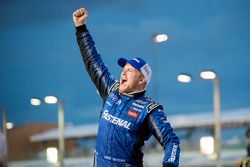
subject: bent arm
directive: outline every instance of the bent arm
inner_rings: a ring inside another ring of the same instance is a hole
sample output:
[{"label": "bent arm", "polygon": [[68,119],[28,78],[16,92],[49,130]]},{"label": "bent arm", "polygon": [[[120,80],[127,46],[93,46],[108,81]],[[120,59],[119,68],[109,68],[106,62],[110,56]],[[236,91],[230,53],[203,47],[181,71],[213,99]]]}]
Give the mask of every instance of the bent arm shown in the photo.
[{"label": "bent arm", "polygon": [[180,145],[179,139],[175,133],[174,133],[172,128],[170,124],[167,120],[166,116],[161,107],[150,112],[148,119],[148,124],[151,131],[154,136],[159,142],[163,147],[165,151],[165,155],[163,161],[163,167],[178,167],[179,163],[180,150],[179,143]]},{"label": "bent arm", "polygon": [[109,73],[108,69],[105,64],[104,64],[100,55],[97,51],[95,47],[95,44],[90,34],[87,29],[85,24],[80,26],[76,27],[76,34],[77,40],[86,69],[93,82],[98,90],[101,97],[105,100],[107,97],[109,89],[116,82],[113,76]]}]

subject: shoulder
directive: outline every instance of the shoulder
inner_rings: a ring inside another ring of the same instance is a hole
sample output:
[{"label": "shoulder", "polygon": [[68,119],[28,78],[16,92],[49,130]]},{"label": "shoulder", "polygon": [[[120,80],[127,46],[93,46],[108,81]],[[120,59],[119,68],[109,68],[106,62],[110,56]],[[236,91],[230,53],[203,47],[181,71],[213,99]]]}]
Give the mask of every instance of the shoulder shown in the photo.
[{"label": "shoulder", "polygon": [[159,108],[163,109],[162,105],[157,102],[153,101],[150,97],[145,96],[142,100],[136,100],[137,102],[140,101],[138,102],[143,103],[146,109],[147,113],[150,113],[154,110],[158,108]]},{"label": "shoulder", "polygon": [[108,90],[108,94],[113,93],[111,92],[117,91],[120,85],[121,84],[117,81],[115,82],[111,85],[109,86]]}]

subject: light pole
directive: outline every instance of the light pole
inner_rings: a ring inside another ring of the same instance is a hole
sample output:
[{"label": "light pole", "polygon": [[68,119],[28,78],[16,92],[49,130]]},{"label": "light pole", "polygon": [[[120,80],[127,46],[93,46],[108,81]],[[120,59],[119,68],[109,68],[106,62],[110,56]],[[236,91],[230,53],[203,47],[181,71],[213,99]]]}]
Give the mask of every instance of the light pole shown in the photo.
[{"label": "light pole", "polygon": [[217,164],[218,167],[221,167],[221,115],[220,106],[221,108],[220,101],[220,96],[219,83],[219,79],[216,74],[215,72],[211,71],[202,71],[200,74],[201,78],[211,80],[213,80],[213,92],[214,110],[214,118],[215,122],[214,133],[215,137],[214,147],[217,158],[218,163]]},{"label": "light pole", "polygon": [[4,161],[6,162],[3,162],[3,164],[4,166],[2,167],[7,167],[8,165],[8,150],[7,135],[7,126],[6,128],[7,121],[7,117],[6,110],[2,108],[0,110],[2,113],[2,127],[3,133],[4,137],[3,135],[4,145],[4,154],[3,152],[4,156]]},{"label": "light pole", "polygon": [[[64,167],[64,155],[65,151],[64,136],[64,104],[63,100],[61,100],[54,96],[46,96],[44,99],[45,103],[50,104],[57,104],[58,106],[58,138],[59,148],[58,155],[59,165],[60,167]],[[41,100],[37,98],[32,98],[31,100],[31,104],[37,106],[41,104]]]},{"label": "light pole", "polygon": [[59,137],[59,159],[60,167],[64,167],[64,154],[65,150],[64,145],[65,147],[64,142],[64,102],[62,100],[58,100],[58,121]]},{"label": "light pole", "polygon": [[[203,71],[200,73],[200,77],[203,79],[208,80],[213,80],[213,96],[214,114],[214,122],[215,120],[214,129],[214,140],[215,140],[214,144],[214,148],[216,156],[217,162],[217,167],[221,167],[221,122],[220,99],[219,80],[215,72],[206,70],[208,71]],[[191,77],[189,74],[183,73],[178,76],[178,81],[186,83],[191,81]]]},{"label": "light pole", "polygon": [[[158,67],[157,61],[157,57],[156,50],[153,44],[153,49],[152,64],[153,74],[155,79],[152,81],[154,81],[153,86],[153,97],[154,97],[156,101],[158,97],[158,74],[157,65]],[[154,36],[153,34],[152,41],[153,43],[152,44],[156,43],[160,43],[164,42],[168,40],[168,36],[165,34],[155,34]]]}]

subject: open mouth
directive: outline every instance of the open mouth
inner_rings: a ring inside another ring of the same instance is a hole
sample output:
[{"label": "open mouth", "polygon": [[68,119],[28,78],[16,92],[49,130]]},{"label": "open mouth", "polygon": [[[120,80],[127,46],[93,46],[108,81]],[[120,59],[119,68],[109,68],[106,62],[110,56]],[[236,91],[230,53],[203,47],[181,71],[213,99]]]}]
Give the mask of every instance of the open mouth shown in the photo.
[{"label": "open mouth", "polygon": [[121,78],[120,81],[121,86],[122,85],[126,85],[127,84],[127,80],[125,78]]}]

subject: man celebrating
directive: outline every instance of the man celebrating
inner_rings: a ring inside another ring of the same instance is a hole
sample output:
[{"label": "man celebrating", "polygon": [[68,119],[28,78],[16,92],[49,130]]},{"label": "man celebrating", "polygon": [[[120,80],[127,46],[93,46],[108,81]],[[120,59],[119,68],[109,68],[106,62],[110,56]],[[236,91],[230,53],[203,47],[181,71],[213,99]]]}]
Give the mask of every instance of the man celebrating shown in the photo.
[{"label": "man celebrating", "polygon": [[153,101],[145,95],[147,85],[149,84],[151,76],[151,70],[148,64],[141,58],[136,58],[129,60],[122,58],[118,59],[118,64],[123,68],[120,77],[120,82],[114,79],[103,62],[100,55],[95,48],[95,44],[89,32],[86,27],[85,23],[89,14],[86,9],[82,8],[73,13],[73,19],[76,29],[77,40],[85,66],[93,82],[98,90],[100,95],[104,102],[100,118],[94,160],[94,167],[143,167],[143,158],[142,147],[145,141],[149,139],[152,134],[155,137],[163,147],[165,151],[163,162],[163,167],[178,167],[180,150],[178,137],[174,133],[172,127],[168,121],[161,105]]}]

